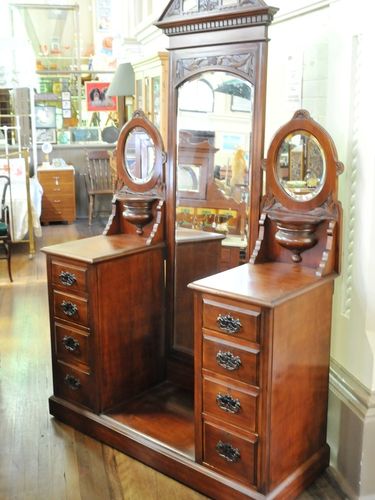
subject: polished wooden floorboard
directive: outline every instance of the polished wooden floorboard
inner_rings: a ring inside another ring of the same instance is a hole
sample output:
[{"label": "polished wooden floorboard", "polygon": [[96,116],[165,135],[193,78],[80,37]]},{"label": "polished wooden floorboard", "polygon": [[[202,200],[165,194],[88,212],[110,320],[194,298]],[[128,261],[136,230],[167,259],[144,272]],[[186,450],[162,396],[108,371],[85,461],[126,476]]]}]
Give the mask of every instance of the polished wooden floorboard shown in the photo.
[{"label": "polished wooden floorboard", "polygon": [[[51,417],[48,412],[48,398],[52,393],[45,257],[39,250],[43,246],[101,233],[105,220],[97,218],[92,227],[88,228],[86,219],[70,225],[51,225],[43,227],[43,237],[37,240],[37,252],[33,258],[29,258],[27,245],[20,244],[14,245],[12,261],[13,284],[9,283],[5,261],[0,261],[0,500],[196,500],[206,498],[192,490],[117,451],[92,439]],[[317,480],[299,499],[345,499],[345,495],[340,491],[333,477],[328,471]]]}]

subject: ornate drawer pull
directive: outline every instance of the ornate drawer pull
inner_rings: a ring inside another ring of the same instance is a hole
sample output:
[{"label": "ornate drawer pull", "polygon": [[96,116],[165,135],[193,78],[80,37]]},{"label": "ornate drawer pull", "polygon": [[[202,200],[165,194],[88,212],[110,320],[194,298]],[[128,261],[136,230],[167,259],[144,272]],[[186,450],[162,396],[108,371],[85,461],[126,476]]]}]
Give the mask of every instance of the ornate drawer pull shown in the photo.
[{"label": "ornate drawer pull", "polygon": [[65,271],[61,271],[59,276],[59,280],[63,285],[70,286],[74,285],[76,282],[76,276],[72,273]]},{"label": "ornate drawer pull", "polygon": [[66,350],[70,352],[75,352],[79,350],[80,345],[79,343],[74,337],[70,336],[64,336],[62,340],[62,342]]},{"label": "ornate drawer pull", "polygon": [[216,450],[219,456],[223,458],[227,461],[233,463],[237,462],[240,460],[241,456],[239,449],[235,448],[231,445],[231,444],[220,441],[216,444]]},{"label": "ornate drawer pull", "polygon": [[221,315],[221,314],[217,317],[216,321],[220,329],[226,332],[226,333],[233,334],[238,333],[242,327],[240,320],[233,317],[229,314]]},{"label": "ornate drawer pull", "polygon": [[233,371],[239,369],[242,363],[240,357],[236,356],[232,353],[228,351],[229,352],[225,352],[219,351],[216,355],[216,360],[219,366],[220,366],[230,371]]},{"label": "ornate drawer pull", "polygon": [[65,300],[61,303],[61,307],[64,314],[70,317],[74,316],[76,314],[78,310],[78,306],[75,304],[69,301],[65,301]]},{"label": "ornate drawer pull", "polygon": [[68,385],[70,389],[74,390],[78,390],[81,386],[79,379],[70,374],[67,374],[64,379],[65,383]]},{"label": "ornate drawer pull", "polygon": [[233,398],[228,394],[223,395],[219,393],[216,397],[216,402],[219,408],[229,413],[238,414],[241,408],[240,400],[239,399],[235,399]]}]

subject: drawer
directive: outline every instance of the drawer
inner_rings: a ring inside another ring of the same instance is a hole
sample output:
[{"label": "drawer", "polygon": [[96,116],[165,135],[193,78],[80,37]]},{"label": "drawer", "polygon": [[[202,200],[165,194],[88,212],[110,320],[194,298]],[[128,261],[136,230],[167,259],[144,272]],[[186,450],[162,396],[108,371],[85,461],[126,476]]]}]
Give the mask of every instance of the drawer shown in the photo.
[{"label": "drawer", "polygon": [[248,308],[220,301],[220,302],[203,297],[203,327],[209,329],[223,333],[226,333],[232,337],[240,338],[254,342],[259,342],[261,310],[255,306]]},{"label": "drawer", "polygon": [[87,366],[89,365],[90,353],[90,340],[91,340],[89,332],[87,332],[63,325],[56,322],[54,328],[54,346],[55,354],[59,360],[62,360],[69,364],[74,364],[81,363]]},{"label": "drawer", "polygon": [[68,208],[74,208],[74,197],[70,194],[57,193],[53,193],[48,196],[43,196],[42,204],[42,208],[45,210],[51,208],[57,208],[61,209]]},{"label": "drawer", "polygon": [[74,173],[71,171],[57,171],[59,170],[53,171],[44,172],[40,170],[38,172],[38,178],[41,184],[47,189],[52,186],[72,186],[74,182]]},{"label": "drawer", "polygon": [[52,284],[58,286],[63,287],[72,291],[87,291],[87,277],[88,269],[85,267],[77,266],[70,263],[65,263],[58,260],[52,260],[51,266]]},{"label": "drawer", "polygon": [[259,350],[236,346],[232,343],[222,341],[213,337],[205,336],[203,343],[203,368],[232,378],[257,387],[259,383]]},{"label": "drawer", "polygon": [[88,326],[88,304],[87,299],[67,294],[55,290],[53,291],[54,313],[55,317],[59,318],[76,323],[83,326]]},{"label": "drawer", "polygon": [[206,413],[222,419],[231,424],[241,426],[247,431],[257,432],[257,415],[258,395],[256,391],[247,390],[234,384],[229,381],[216,380],[209,377],[204,377],[203,382],[203,411]]},{"label": "drawer", "polygon": [[58,361],[54,367],[54,394],[58,397],[85,406],[94,410],[97,410],[97,390],[93,375],[87,372]]},{"label": "drawer", "polygon": [[203,463],[219,472],[248,485],[255,486],[257,479],[256,475],[257,453],[257,444],[255,435],[253,439],[235,432],[224,429],[208,422],[204,422],[203,429]]},{"label": "drawer", "polygon": [[42,209],[41,220],[42,221],[71,221],[75,220],[75,210],[73,209],[61,208],[52,209],[54,208],[49,208],[48,210]]},{"label": "drawer", "polygon": [[44,195],[48,196],[54,193],[71,194],[75,191],[74,190],[73,179],[69,179],[68,181],[61,181],[61,179],[51,179],[42,181]]}]

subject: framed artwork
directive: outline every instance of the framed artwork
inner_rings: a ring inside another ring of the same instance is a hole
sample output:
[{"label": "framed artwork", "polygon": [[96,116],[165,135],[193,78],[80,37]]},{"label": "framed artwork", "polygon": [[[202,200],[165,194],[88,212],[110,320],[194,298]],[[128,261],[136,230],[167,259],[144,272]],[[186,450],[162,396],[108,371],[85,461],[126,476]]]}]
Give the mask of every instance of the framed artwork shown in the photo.
[{"label": "framed artwork", "polygon": [[36,143],[38,144],[42,144],[46,142],[51,143],[56,143],[56,129],[48,128],[37,128],[36,131]]},{"label": "framed artwork", "polygon": [[117,107],[117,97],[113,96],[108,96],[107,93],[110,83],[101,82],[95,81],[85,83],[87,110],[95,112],[96,111],[116,111]]},{"label": "framed artwork", "polygon": [[56,128],[56,107],[52,106],[35,106],[35,124],[36,128],[44,129],[51,128],[53,129]]},{"label": "framed artwork", "polygon": [[84,128],[80,127],[82,128],[71,128],[70,130],[70,134],[71,142],[95,142],[100,140],[100,129],[95,127],[88,127]]}]

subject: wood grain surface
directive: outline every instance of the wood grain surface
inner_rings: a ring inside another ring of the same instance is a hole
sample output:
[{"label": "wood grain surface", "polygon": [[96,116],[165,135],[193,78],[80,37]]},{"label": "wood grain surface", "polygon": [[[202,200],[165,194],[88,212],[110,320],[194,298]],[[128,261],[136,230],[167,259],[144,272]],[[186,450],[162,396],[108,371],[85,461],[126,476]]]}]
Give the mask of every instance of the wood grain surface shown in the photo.
[{"label": "wood grain surface", "polygon": [[[97,218],[89,229],[85,220],[69,225],[50,225],[43,228],[43,237],[37,240],[37,253],[33,259],[29,259],[26,245],[14,245],[12,264],[14,283],[9,283],[5,262],[0,263],[0,500],[7,500],[134,500],[196,500],[206,498],[198,493],[111,448],[92,439],[51,417],[48,412],[48,398],[52,393],[52,379],[50,355],[49,325],[46,278],[45,255],[40,252],[41,247],[64,241],[100,234],[106,222]],[[331,471],[327,470],[298,500],[348,498],[340,490]]]}]

